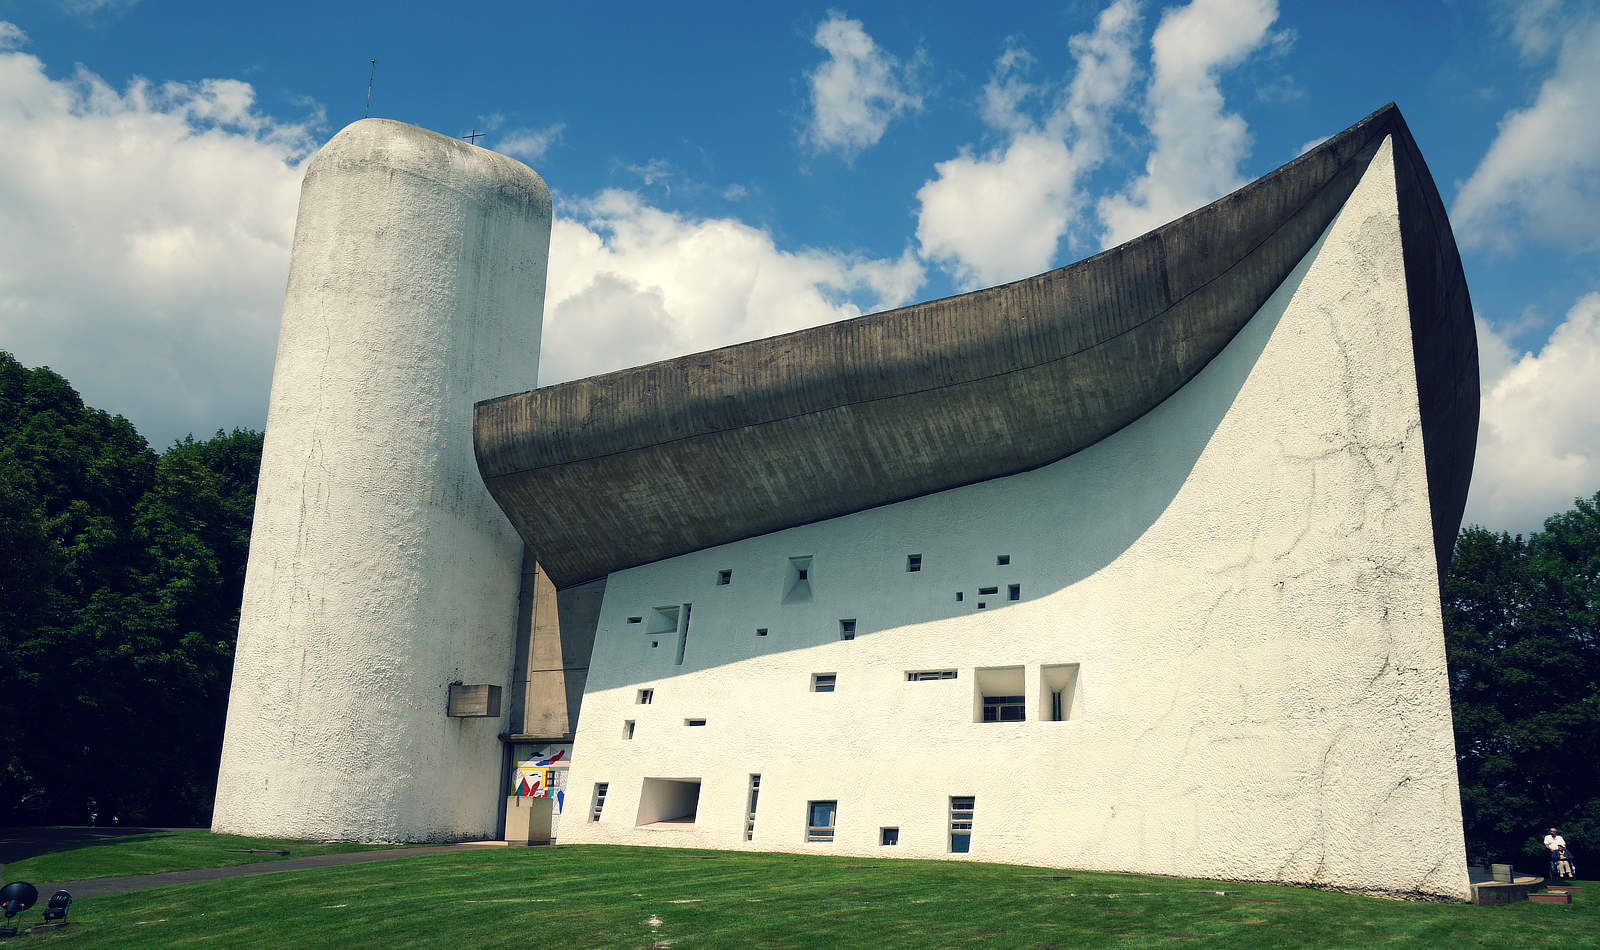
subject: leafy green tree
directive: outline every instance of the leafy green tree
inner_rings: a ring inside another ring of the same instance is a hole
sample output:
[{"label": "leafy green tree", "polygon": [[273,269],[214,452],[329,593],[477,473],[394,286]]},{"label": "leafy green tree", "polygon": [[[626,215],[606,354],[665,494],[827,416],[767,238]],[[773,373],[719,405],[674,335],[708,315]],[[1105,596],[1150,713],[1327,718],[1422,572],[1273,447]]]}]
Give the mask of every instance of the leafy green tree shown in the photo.
[{"label": "leafy green tree", "polygon": [[1443,594],[1458,767],[1469,855],[1478,858],[1543,865],[1542,837],[1549,826],[1558,826],[1576,851],[1588,847],[1600,854],[1600,612],[1600,496],[1577,500],[1574,509],[1548,518],[1543,530],[1525,539],[1470,526],[1459,535]]},{"label": "leafy green tree", "polygon": [[158,457],[124,418],[86,407],[65,379],[45,368],[29,369],[0,352],[0,719],[14,738],[0,760],[0,822],[194,823],[209,815],[226,702],[261,444],[260,434],[239,430],[203,441],[186,438]]}]

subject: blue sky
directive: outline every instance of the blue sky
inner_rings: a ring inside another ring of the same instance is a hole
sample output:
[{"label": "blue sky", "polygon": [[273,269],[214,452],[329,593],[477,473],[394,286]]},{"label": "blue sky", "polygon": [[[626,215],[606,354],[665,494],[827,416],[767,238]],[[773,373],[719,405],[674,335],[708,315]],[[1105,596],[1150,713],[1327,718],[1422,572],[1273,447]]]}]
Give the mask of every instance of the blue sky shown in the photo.
[{"label": "blue sky", "polygon": [[0,0],[0,348],[65,373],[93,404],[128,415],[159,448],[185,433],[263,424],[299,174],[310,152],[364,110],[370,59],[378,59],[371,113],[454,134],[485,130],[479,144],[518,156],[545,176],[558,200],[540,381],[552,382],[1000,282],[1068,263],[1159,224],[1270,170],[1391,99],[1400,104],[1450,208],[1480,322],[1485,414],[1468,520],[1520,532],[1600,485],[1600,17],[1597,2],[1276,4],[1270,0],[1065,2],[1053,4],[619,5],[281,3],[242,5],[153,0]]}]

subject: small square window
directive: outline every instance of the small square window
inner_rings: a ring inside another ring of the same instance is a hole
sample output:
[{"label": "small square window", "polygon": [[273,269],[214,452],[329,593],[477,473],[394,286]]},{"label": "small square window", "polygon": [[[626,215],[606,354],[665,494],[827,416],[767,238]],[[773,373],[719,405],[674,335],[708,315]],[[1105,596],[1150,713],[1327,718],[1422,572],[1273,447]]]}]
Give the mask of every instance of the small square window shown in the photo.
[{"label": "small square window", "polygon": [[836,683],[836,673],[818,673],[812,675],[812,691],[820,693],[830,693],[835,691]]},{"label": "small square window", "polygon": [[797,580],[802,581],[808,580],[808,568],[797,568]]},{"label": "small square window", "polygon": [[808,802],[808,820],[805,840],[809,842],[830,842],[834,841],[837,807],[837,800]]},{"label": "small square window", "polygon": [[986,608],[986,602],[979,601],[976,605],[978,609],[982,609]]},{"label": "small square window", "polygon": [[996,561],[997,565],[1009,565],[1011,561],[1011,556],[1007,554],[998,555]]},{"label": "small square window", "polygon": [[659,648],[659,641],[652,640],[651,643],[651,648]]},{"label": "small square window", "polygon": [[635,720],[626,720],[624,724],[623,737],[626,740],[633,740],[635,731]]},{"label": "small square window", "polygon": [[880,845],[885,846],[892,846],[898,844],[898,827],[882,827],[880,830]]},{"label": "small square window", "polygon": [[637,704],[651,704],[653,699],[653,689],[639,689],[637,695]]},{"label": "small square window", "polygon": [[840,639],[848,641],[854,639],[856,634],[856,619],[841,619],[839,623],[840,625]]},{"label": "small square window", "polygon": [[920,572],[922,567],[922,555],[918,554],[912,554],[907,556],[906,572]]},{"label": "small square window", "polygon": [[717,574],[717,580],[716,582],[718,586],[728,586],[731,582],[732,570],[719,570]]},{"label": "small square window", "polygon": [[768,636],[768,628],[757,628],[755,632],[757,637],[764,637]]},{"label": "small square window", "polygon": [[1012,584],[1008,585],[1007,594],[1008,601],[1020,601],[1020,584]]}]

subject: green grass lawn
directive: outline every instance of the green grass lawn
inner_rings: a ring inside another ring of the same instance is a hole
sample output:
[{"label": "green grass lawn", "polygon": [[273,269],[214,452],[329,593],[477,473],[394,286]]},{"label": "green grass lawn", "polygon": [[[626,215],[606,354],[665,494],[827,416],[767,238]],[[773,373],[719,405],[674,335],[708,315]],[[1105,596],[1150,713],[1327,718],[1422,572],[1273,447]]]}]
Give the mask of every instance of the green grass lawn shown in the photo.
[{"label": "green grass lawn", "polygon": [[1500,908],[1394,901],[1306,889],[979,864],[585,846],[471,851],[183,885],[76,902],[68,929],[28,935],[29,946],[142,948],[199,945],[227,947],[664,947],[1109,948],[1192,947],[1409,947],[1448,950],[1466,946],[1600,948],[1600,890],[1588,890],[1567,907],[1521,904]]},{"label": "green grass lawn", "polygon": [[280,855],[231,853],[229,849],[288,850],[291,857],[388,847],[390,846],[315,842],[216,835],[202,829],[129,835],[112,839],[70,844],[60,850],[20,860],[4,866],[7,881],[58,882],[243,864],[283,859]]}]

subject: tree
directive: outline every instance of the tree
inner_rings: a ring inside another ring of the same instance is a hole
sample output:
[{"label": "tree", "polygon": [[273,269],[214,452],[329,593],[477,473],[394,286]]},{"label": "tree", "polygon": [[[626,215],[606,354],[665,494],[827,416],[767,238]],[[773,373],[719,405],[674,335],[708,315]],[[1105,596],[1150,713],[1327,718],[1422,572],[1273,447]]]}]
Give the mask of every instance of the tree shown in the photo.
[{"label": "tree", "polygon": [[1544,861],[1541,840],[1546,827],[1559,826],[1569,841],[1600,844],[1600,495],[1576,501],[1574,509],[1546,519],[1544,530],[1525,539],[1472,526],[1462,531],[1442,590],[1459,776],[1469,855],[1505,861]]},{"label": "tree", "polygon": [[46,368],[28,369],[0,352],[0,719],[15,737],[0,762],[0,822],[193,823],[209,815],[226,704],[261,443],[259,433],[239,430],[203,441],[186,438],[158,457],[124,418],[86,407],[68,382]]}]

